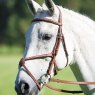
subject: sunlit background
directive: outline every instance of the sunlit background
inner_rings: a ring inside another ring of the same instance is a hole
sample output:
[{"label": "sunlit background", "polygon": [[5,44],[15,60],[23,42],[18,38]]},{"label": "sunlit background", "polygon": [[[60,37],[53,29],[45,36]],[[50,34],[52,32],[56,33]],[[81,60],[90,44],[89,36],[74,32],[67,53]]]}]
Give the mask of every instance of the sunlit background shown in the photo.
[{"label": "sunlit background", "polygon": [[[0,95],[16,95],[16,94],[14,90],[14,83],[18,68],[18,64],[19,60],[23,54],[25,43],[25,39],[24,37],[25,33],[28,29],[31,23],[32,18],[33,18],[25,2],[25,0],[0,0]],[[95,20],[95,0],[53,0],[55,3],[64,7],[70,9],[88,16],[89,17],[94,20]],[[75,79],[71,71],[68,66],[68,68],[63,71],[65,72],[61,72],[58,76],[69,79],[71,78],[72,80]],[[52,95],[54,92],[45,88],[43,91],[44,94],[47,95]],[[45,0],[34,0],[40,4],[43,4],[41,3]],[[53,95],[72,95],[70,94],[66,94],[56,93]],[[63,86],[64,89],[70,89],[73,87],[67,86]],[[74,86],[75,88],[73,89],[80,89],[79,87]],[[57,84],[52,84],[55,85]],[[80,94],[83,95],[85,94]]]}]

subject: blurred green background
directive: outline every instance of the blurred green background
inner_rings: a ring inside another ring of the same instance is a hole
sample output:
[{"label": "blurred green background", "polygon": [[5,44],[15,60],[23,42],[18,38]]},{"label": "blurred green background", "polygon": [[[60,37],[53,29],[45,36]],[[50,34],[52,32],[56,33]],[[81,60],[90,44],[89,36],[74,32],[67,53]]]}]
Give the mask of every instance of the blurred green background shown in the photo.
[{"label": "blurred green background", "polygon": [[[0,0],[0,95],[16,95],[16,94],[14,90],[14,83],[17,72],[17,67],[19,60],[21,57],[23,53],[25,43],[25,39],[24,37],[25,33],[28,29],[31,23],[32,18],[33,18],[31,14],[28,9],[27,4],[26,6],[25,0]],[[95,0],[52,0],[57,4],[63,6],[63,7],[71,9],[75,11],[83,14],[86,15],[94,20],[95,20]],[[64,70],[64,74],[62,71],[58,76],[58,77],[62,77],[61,75],[65,76],[63,78],[69,79],[68,78],[72,80],[75,79],[71,71],[68,66],[68,68]],[[45,92],[45,95],[50,95],[53,93],[51,92],[56,93],[53,95],[59,95],[59,93],[54,92],[50,90],[47,90],[46,87],[43,91],[44,94]],[[70,85],[63,86],[62,87],[66,89],[66,88],[69,89],[80,89],[81,88],[77,87],[74,85],[73,84],[70,88]],[[44,0],[34,0],[37,1],[41,5]],[[61,94],[64,95],[72,95],[70,94]],[[62,86],[58,85],[60,87]],[[52,84],[55,85],[57,84]],[[83,95],[85,94],[80,94]]]}]

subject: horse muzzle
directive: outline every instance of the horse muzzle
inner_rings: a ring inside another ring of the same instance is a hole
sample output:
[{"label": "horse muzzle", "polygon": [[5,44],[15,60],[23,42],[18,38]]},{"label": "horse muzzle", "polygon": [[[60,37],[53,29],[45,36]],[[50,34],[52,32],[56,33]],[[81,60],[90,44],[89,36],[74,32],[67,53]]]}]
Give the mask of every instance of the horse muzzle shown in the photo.
[{"label": "horse muzzle", "polygon": [[30,91],[30,85],[29,87],[28,83],[22,82],[19,83],[15,85],[15,90],[17,93],[17,95],[29,95]]}]

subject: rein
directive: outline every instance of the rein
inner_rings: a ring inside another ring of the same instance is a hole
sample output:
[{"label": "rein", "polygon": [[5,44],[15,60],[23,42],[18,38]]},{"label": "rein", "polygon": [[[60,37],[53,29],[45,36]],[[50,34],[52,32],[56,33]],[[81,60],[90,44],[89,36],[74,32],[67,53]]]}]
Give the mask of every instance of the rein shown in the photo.
[{"label": "rein", "polygon": [[[26,72],[33,80],[36,84],[39,90],[41,90],[43,86],[45,86],[51,89],[59,92],[72,93],[74,94],[79,93],[84,93],[81,91],[75,91],[65,90],[53,87],[47,84],[49,81],[54,82],[60,83],[63,84],[75,84],[79,85],[77,84],[85,85],[89,84],[90,85],[95,85],[95,82],[78,82],[70,81],[62,80],[51,78],[51,72],[53,68],[54,65],[55,75],[57,72],[57,67],[55,59],[58,53],[59,47],[61,42],[62,42],[65,53],[67,60],[66,67],[68,64],[68,54],[65,42],[64,36],[62,32],[62,15],[60,10],[58,7],[60,14],[59,13],[59,18],[58,22],[56,22],[50,19],[44,18],[37,18],[32,20],[32,22],[38,22],[40,21],[54,24],[59,26],[58,32],[57,35],[55,44],[53,49],[51,53],[47,54],[38,55],[25,58],[22,58],[19,63],[20,68],[22,66],[24,67]],[[49,66],[45,75],[41,76],[42,77],[38,80],[35,78],[25,65],[25,61],[32,60],[47,58],[47,57],[51,58],[51,60],[49,64]]]}]

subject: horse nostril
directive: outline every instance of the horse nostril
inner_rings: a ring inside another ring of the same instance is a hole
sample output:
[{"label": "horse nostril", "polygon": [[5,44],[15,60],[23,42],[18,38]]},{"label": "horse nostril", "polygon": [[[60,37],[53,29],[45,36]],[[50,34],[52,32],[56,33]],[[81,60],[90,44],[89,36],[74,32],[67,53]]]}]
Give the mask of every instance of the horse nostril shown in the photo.
[{"label": "horse nostril", "polygon": [[25,94],[29,93],[29,87],[28,83],[23,83],[25,82],[21,83],[21,91],[24,95]]}]

